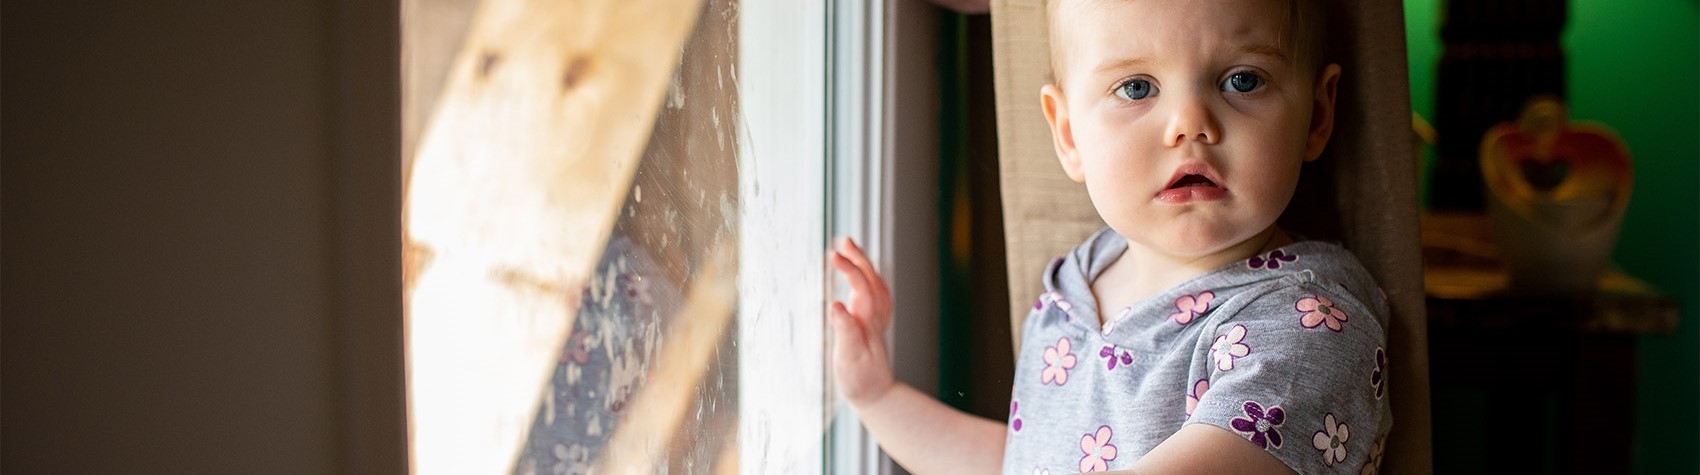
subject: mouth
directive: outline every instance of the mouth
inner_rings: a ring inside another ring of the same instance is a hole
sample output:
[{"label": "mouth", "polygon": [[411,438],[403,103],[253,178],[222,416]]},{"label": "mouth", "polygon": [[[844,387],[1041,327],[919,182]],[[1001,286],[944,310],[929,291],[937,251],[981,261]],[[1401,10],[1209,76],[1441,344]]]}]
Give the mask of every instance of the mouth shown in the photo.
[{"label": "mouth", "polygon": [[1220,200],[1227,196],[1227,189],[1223,186],[1219,175],[1206,164],[1196,162],[1182,165],[1174,173],[1165,188],[1159,190],[1155,197],[1157,201],[1174,204]]},{"label": "mouth", "polygon": [[1182,165],[1176,169],[1164,190],[1171,190],[1192,187],[1200,187],[1223,188],[1221,179],[1214,169],[1201,162],[1190,162]]},{"label": "mouth", "polygon": [[1218,187],[1216,183],[1203,175],[1195,174],[1186,174],[1179,179],[1174,181],[1167,189],[1177,189],[1187,187]]}]

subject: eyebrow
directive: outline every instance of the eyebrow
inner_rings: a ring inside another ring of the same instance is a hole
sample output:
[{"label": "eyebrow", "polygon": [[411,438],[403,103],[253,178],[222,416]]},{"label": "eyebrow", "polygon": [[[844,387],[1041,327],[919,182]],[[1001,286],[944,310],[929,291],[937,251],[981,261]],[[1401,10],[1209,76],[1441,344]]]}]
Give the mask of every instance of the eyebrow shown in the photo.
[{"label": "eyebrow", "polygon": [[1148,58],[1142,57],[1135,57],[1133,58],[1123,58],[1103,63],[1094,69],[1092,73],[1097,74],[1120,69],[1147,64],[1151,62]]},{"label": "eyebrow", "polygon": [[1252,43],[1240,45],[1233,51],[1238,54],[1251,54],[1272,56],[1282,60],[1289,60],[1287,49],[1272,44]]},{"label": "eyebrow", "polygon": [[[1255,55],[1270,56],[1283,61],[1291,61],[1285,49],[1272,44],[1248,43],[1239,45],[1232,50],[1233,54],[1238,55],[1250,54]],[[1147,57],[1127,57],[1103,62],[1093,70],[1094,74],[1148,64],[1153,61]]]}]

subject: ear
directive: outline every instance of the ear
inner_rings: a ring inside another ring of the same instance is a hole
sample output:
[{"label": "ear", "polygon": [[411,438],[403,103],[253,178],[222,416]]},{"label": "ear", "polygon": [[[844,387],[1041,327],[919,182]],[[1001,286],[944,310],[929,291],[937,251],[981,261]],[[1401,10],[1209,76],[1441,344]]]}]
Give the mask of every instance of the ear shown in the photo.
[{"label": "ear", "polygon": [[1307,139],[1306,156],[1305,161],[1312,161],[1318,158],[1325,148],[1332,134],[1337,100],[1337,88],[1342,69],[1338,64],[1328,64],[1319,75],[1314,85],[1311,119]]},{"label": "ear", "polygon": [[1066,174],[1073,180],[1079,183],[1084,183],[1084,175],[1081,169],[1081,164],[1072,135],[1072,128],[1063,91],[1054,84],[1047,84],[1041,88],[1041,106],[1052,133],[1053,142],[1058,159]]}]

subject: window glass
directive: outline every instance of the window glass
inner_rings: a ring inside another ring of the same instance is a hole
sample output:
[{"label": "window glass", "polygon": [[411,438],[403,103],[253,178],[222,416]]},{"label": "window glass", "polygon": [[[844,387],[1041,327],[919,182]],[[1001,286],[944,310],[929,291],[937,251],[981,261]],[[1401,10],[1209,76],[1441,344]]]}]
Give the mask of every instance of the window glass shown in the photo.
[{"label": "window glass", "polygon": [[[617,463],[646,472],[696,474],[736,468],[736,431],[738,423],[737,351],[731,315],[685,314],[687,290],[707,279],[728,279],[736,275],[738,222],[736,35],[736,0],[707,0],[692,37],[687,42],[630,189],[574,319],[574,324],[513,472],[530,474],[584,474],[601,464]],[[634,456],[614,458],[612,443],[639,444],[627,449]],[[643,411],[666,411],[669,416],[632,419],[631,414]],[[663,385],[649,384],[656,374],[683,379]],[[684,319],[708,320],[706,325],[687,325]],[[687,329],[717,336],[681,334]],[[664,372],[664,366],[690,366]],[[652,426],[630,427],[628,420]],[[682,389],[687,393],[661,394]]]}]

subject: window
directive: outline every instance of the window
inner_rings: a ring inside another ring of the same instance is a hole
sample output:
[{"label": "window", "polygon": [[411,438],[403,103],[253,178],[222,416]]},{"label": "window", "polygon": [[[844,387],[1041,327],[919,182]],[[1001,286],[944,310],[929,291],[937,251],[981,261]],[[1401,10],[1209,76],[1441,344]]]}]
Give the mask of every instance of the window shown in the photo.
[{"label": "window", "polygon": [[564,4],[503,0],[403,0],[405,253],[411,450],[416,473],[630,473],[859,473],[879,471],[879,455],[846,408],[829,398],[823,317],[828,288],[822,256],[829,235],[859,234],[889,270],[890,144],[886,97],[884,2],[785,2],[742,0],[593,0]]}]

